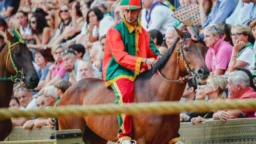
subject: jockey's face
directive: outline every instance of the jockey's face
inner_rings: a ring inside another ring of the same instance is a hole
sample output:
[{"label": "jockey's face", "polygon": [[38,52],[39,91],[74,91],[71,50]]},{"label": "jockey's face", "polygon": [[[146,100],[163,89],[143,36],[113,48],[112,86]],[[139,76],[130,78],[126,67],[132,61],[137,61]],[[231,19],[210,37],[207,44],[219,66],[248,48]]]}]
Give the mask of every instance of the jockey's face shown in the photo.
[{"label": "jockey's face", "polygon": [[133,10],[124,9],[123,12],[124,15],[127,22],[132,25],[134,26],[137,25],[137,21],[141,11],[141,9]]}]

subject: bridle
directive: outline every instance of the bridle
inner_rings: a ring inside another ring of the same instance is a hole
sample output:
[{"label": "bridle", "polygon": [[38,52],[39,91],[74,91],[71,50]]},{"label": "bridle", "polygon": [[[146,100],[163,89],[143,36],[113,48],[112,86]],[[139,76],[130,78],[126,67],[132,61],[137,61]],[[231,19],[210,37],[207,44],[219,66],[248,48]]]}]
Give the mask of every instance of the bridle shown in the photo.
[{"label": "bridle", "polygon": [[181,58],[184,63],[186,69],[188,73],[189,74],[183,77],[179,77],[179,79],[173,80],[169,79],[164,76],[163,75],[160,71],[161,70],[157,70],[157,72],[160,76],[163,79],[168,82],[175,83],[183,83],[188,79],[192,77],[192,78],[196,78],[197,76],[197,74],[193,71],[191,69],[188,64],[187,60],[185,59],[184,52],[182,48],[182,47],[184,40],[180,40],[180,38],[177,38],[173,45],[171,52],[171,54],[172,54],[179,40],[180,45],[177,51],[177,62],[180,68],[180,56]]},{"label": "bridle", "polygon": [[17,35],[19,36],[18,41],[12,44],[10,43],[12,42],[8,42],[8,47],[7,45],[8,49],[7,58],[6,57],[5,65],[6,69],[8,68],[8,64],[9,60],[9,58],[14,69],[16,74],[14,75],[12,75],[8,77],[4,77],[0,78],[0,81],[6,81],[19,82],[25,79],[24,75],[23,70],[19,70],[15,63],[13,59],[12,52],[12,48],[16,45],[21,44],[25,44],[24,40],[19,38],[21,37],[18,32],[13,32],[15,37]]}]

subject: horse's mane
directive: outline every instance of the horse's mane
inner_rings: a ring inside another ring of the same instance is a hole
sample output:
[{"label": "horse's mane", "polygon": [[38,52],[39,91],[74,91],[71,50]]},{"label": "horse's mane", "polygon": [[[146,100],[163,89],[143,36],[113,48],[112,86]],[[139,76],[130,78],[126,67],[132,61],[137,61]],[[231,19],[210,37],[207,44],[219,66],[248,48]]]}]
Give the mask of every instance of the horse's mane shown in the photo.
[{"label": "horse's mane", "polygon": [[139,76],[138,78],[147,79],[153,76],[157,71],[158,70],[165,66],[166,62],[168,61],[172,54],[176,46],[177,41],[178,43],[179,38],[176,38],[176,39],[174,43],[162,57],[153,65],[152,69],[149,70],[144,72],[140,75]]}]

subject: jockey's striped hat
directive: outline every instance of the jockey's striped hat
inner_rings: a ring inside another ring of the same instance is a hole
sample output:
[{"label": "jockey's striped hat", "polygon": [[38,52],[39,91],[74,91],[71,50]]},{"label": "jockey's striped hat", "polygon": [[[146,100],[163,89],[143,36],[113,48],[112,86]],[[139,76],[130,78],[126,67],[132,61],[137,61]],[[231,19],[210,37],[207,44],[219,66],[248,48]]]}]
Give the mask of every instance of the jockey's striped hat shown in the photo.
[{"label": "jockey's striped hat", "polygon": [[142,1],[140,0],[121,0],[120,6],[122,9],[135,10],[143,8],[142,7]]}]

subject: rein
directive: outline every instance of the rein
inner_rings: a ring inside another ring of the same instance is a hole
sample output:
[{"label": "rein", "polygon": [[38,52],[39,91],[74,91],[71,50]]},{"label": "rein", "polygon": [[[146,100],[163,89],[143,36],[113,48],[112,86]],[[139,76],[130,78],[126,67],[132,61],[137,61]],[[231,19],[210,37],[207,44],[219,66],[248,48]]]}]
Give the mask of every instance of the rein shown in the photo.
[{"label": "rein", "polygon": [[[8,52],[6,60],[6,68],[7,70],[9,60],[10,58],[13,67],[16,73],[15,75],[11,75],[10,77],[6,77],[0,78],[0,81],[10,81],[14,82],[21,81],[23,78],[24,80],[24,75],[22,71],[19,71],[14,61],[12,56],[12,52],[11,50],[13,46],[23,43],[19,41],[17,42],[16,42],[12,44],[9,41],[8,46]],[[21,74],[21,78],[18,77],[18,74]]]},{"label": "rein", "polygon": [[[193,71],[192,71],[187,63],[187,61],[186,61],[182,47],[182,45],[183,41],[180,41],[180,46],[178,50],[177,51],[177,62],[179,66],[180,55],[181,57],[183,62],[184,62],[186,70],[189,72],[187,73],[193,73]],[[178,78],[180,79],[172,80],[167,78],[163,76],[163,74],[159,71],[161,70],[157,70],[157,72],[160,76],[163,79],[168,82],[175,83],[184,83],[190,76],[191,75],[187,75],[183,77]],[[171,50],[171,54],[172,54],[175,48],[177,43],[180,38],[177,38],[175,42],[173,47],[170,48],[172,48]]]}]

